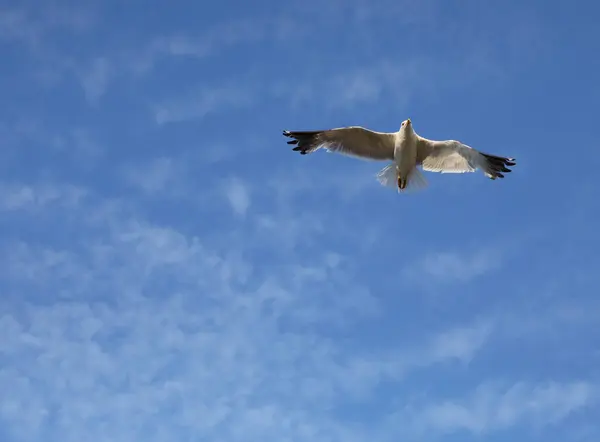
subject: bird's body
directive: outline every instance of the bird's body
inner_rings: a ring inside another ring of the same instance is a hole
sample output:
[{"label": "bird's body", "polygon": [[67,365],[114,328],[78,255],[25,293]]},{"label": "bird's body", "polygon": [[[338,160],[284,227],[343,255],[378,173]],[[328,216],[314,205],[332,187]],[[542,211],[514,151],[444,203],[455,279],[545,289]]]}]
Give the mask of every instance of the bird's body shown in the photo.
[{"label": "bird's body", "polygon": [[394,161],[396,166],[397,180],[397,185],[400,190],[404,190],[408,184],[408,180],[415,168],[417,155],[417,141],[416,134],[411,131],[402,130],[395,134]]},{"label": "bird's body", "polygon": [[315,151],[322,147],[332,152],[337,152],[364,159],[379,160],[391,160],[392,162],[378,173],[378,180],[382,185],[397,188],[400,192],[410,187],[425,187],[426,181],[417,167],[419,166],[426,171],[446,173],[458,173],[473,172],[479,169],[490,179],[503,178],[505,173],[512,172],[507,166],[515,166],[514,159],[487,154],[474,149],[467,145],[455,140],[436,141],[423,138],[415,132],[410,119],[403,121],[398,132],[391,133],[377,132],[356,126],[317,131],[283,131],[284,136],[293,138],[288,144],[297,145],[292,149],[304,155]]}]

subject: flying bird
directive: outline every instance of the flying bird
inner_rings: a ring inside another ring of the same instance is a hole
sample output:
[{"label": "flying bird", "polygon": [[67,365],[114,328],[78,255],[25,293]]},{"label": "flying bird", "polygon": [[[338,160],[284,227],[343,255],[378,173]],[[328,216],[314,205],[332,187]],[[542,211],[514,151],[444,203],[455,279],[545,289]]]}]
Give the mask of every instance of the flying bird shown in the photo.
[{"label": "flying bird", "polygon": [[426,187],[427,181],[418,169],[418,165],[425,171],[447,173],[462,173],[480,170],[490,179],[504,178],[504,174],[511,172],[510,166],[515,166],[515,159],[484,153],[456,140],[447,140],[439,141],[427,139],[417,134],[410,119],[406,119],[401,124],[399,131],[391,133],[373,131],[360,126],[354,126],[315,131],[283,131],[283,135],[292,139],[288,144],[295,145],[293,150],[305,155],[324,147],[327,150],[363,159],[394,161],[377,173],[377,179],[383,186],[397,188],[399,192],[411,188]]}]

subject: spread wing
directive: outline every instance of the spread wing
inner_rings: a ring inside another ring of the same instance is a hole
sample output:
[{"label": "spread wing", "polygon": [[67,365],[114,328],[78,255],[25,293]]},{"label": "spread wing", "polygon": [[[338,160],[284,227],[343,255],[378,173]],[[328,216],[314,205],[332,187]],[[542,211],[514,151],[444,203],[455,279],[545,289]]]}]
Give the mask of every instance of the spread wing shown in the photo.
[{"label": "spread wing", "polygon": [[446,173],[458,173],[473,172],[478,169],[491,179],[504,178],[504,174],[512,171],[507,167],[516,165],[514,158],[503,157],[487,154],[474,149],[467,145],[455,140],[435,141],[419,137],[417,145],[417,164],[422,165],[423,169],[427,171]]},{"label": "spread wing", "polygon": [[394,156],[395,137],[395,133],[385,133],[372,131],[364,128],[355,126],[318,131],[283,131],[283,135],[293,139],[287,144],[298,145],[292,149],[299,152],[304,155],[315,151],[322,147],[332,152],[336,152],[351,156],[367,159],[378,160],[393,160]]}]

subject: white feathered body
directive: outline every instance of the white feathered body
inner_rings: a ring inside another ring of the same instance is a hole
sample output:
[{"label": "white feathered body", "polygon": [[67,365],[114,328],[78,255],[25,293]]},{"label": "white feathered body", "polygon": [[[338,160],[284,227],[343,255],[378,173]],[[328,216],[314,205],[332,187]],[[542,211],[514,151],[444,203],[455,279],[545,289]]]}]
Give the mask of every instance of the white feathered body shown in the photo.
[{"label": "white feathered body", "polygon": [[417,137],[414,131],[410,130],[400,130],[396,135],[394,150],[394,160],[396,164],[398,177],[404,178],[408,179],[416,165],[417,153]]}]

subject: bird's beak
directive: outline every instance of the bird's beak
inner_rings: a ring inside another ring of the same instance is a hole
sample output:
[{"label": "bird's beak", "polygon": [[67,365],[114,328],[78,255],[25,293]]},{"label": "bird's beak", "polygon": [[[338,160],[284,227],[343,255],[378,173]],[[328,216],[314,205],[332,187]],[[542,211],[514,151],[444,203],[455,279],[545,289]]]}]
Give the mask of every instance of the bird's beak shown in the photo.
[{"label": "bird's beak", "polygon": [[407,125],[410,125],[411,124],[411,120],[409,119],[407,119]]}]

